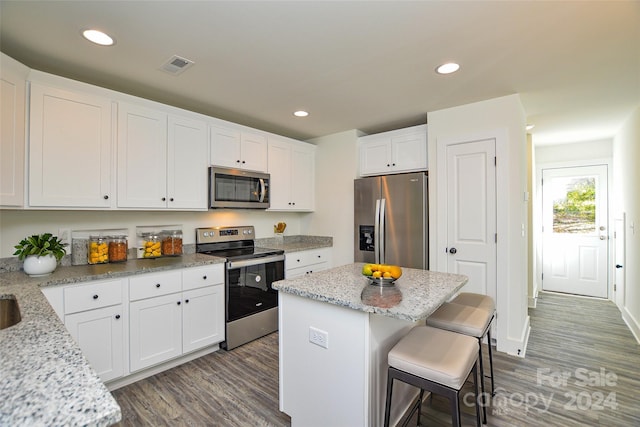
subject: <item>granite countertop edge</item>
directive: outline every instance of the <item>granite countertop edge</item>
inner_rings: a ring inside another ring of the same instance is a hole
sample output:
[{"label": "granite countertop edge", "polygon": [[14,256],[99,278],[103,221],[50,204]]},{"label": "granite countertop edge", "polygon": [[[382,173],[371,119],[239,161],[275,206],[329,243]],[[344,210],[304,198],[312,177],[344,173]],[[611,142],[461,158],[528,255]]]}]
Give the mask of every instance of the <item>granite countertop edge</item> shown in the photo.
[{"label": "granite countertop edge", "polygon": [[[332,304],[368,313],[377,314],[402,320],[417,322],[425,319],[438,308],[440,304],[455,295],[468,281],[467,276],[416,269],[404,269],[404,274],[392,287],[384,288],[371,284],[361,273],[363,263],[354,263],[296,278],[275,282],[272,287],[279,291],[309,299]],[[366,304],[365,292],[382,304],[378,306]]]},{"label": "granite countertop edge", "polygon": [[178,256],[152,260],[130,260],[126,263],[112,264],[60,267],[51,275],[43,277],[29,277],[21,271],[16,271],[0,274],[0,297],[13,297],[17,299],[22,319],[15,325],[0,331],[0,396],[9,397],[0,399],[0,424],[20,426],[55,425],[79,426],[84,425],[105,426],[117,423],[121,418],[120,407],[87,360],[43,294],[40,288],[97,280],[222,263],[225,259],[199,254]]}]

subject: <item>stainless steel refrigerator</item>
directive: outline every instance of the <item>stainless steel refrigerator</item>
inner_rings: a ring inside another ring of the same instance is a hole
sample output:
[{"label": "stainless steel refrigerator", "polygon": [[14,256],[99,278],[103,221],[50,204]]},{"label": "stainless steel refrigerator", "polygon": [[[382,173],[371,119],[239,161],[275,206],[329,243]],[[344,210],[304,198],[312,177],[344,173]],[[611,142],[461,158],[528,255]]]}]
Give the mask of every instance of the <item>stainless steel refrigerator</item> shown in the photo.
[{"label": "stainless steel refrigerator", "polygon": [[355,221],[354,258],[356,262],[393,264],[405,267],[428,269],[428,210],[427,173],[409,173],[362,178],[354,180],[354,217]]}]

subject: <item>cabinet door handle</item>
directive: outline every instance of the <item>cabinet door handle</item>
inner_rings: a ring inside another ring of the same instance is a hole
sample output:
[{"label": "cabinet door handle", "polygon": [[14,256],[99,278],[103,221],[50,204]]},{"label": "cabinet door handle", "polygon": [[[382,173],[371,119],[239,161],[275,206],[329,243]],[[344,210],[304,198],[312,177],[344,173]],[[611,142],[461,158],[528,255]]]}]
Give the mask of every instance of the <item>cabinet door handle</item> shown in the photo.
[{"label": "cabinet door handle", "polygon": [[93,299],[96,300],[100,297],[96,294],[97,295],[93,295]]},{"label": "cabinet door handle", "polygon": [[186,298],[185,303],[189,303],[189,299],[187,299]]},{"label": "cabinet door handle", "polygon": [[161,201],[162,199],[162,201],[166,201],[166,197],[162,197]]},{"label": "cabinet door handle", "polygon": [[174,201],[174,198],[171,198],[169,199],[171,203],[172,202]]},{"label": "cabinet door handle", "polygon": [[207,278],[207,277],[205,274],[203,277],[203,280],[206,280]]},{"label": "cabinet door handle", "polygon": [[241,163],[244,164],[246,163],[243,159]]},{"label": "cabinet door handle", "polygon": [[181,305],[181,301],[179,301],[178,300],[177,305]]},{"label": "cabinet door handle", "polygon": [[104,195],[103,197],[106,201],[107,199],[108,201],[109,197],[108,195]]},{"label": "cabinet door handle", "polygon": [[242,162],[238,159],[237,161],[236,159],[236,163],[240,163]]},{"label": "cabinet door handle", "polygon": [[159,283],[157,283],[156,286],[156,288],[160,288],[161,284]]},{"label": "cabinet door handle", "polygon": [[115,319],[120,319],[121,316],[118,314],[115,316]]}]

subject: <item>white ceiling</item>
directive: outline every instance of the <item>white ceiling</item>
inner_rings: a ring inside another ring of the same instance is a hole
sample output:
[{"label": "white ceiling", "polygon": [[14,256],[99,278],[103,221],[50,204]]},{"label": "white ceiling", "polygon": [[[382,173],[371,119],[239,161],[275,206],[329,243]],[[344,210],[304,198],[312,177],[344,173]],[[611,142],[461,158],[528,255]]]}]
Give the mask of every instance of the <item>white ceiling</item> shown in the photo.
[{"label": "white ceiling", "polygon": [[[352,129],[372,133],[426,122],[426,112],[519,92],[530,123],[537,125],[532,132],[535,144],[556,143],[611,138],[640,101],[640,1],[288,1],[0,1],[0,50],[31,67],[295,138],[306,139]],[[84,40],[79,33],[86,28],[102,29],[117,39],[114,47],[99,47]],[[194,61],[195,65],[177,77],[158,70],[174,53]],[[461,71],[448,77],[434,74],[436,66],[451,59],[461,64]],[[306,119],[294,118],[292,111],[306,108],[311,114]]]}]

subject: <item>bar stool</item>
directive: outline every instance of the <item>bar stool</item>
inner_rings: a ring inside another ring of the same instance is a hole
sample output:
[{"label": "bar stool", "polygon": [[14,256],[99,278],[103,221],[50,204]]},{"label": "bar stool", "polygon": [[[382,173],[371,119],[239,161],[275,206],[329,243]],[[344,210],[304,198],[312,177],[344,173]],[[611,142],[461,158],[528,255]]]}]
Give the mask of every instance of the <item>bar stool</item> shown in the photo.
[{"label": "bar stool", "polygon": [[[493,317],[493,313],[483,309],[452,303],[444,303],[430,316],[426,319],[426,324],[433,327],[466,335],[470,337],[475,337],[478,342],[478,357],[480,368],[481,381],[480,381],[483,400],[483,404],[485,404],[484,370],[482,356],[482,342],[483,338],[488,332]],[[483,413],[483,423],[486,423],[486,413]],[[492,362],[490,358],[491,371],[492,369]]]},{"label": "bar stool", "polygon": [[493,298],[486,295],[474,293],[466,293],[462,292],[450,302],[463,305],[487,310],[492,313],[492,317],[489,323],[489,326],[487,330],[489,358],[491,379],[491,396],[495,395],[494,379],[491,339],[491,324],[495,318],[496,310]]},{"label": "bar stool", "polygon": [[451,403],[452,419],[453,426],[460,427],[460,416],[459,393],[469,375],[473,372],[473,381],[476,398],[476,423],[480,425],[480,410],[477,402],[478,390],[477,372],[478,346],[476,340],[471,337],[427,326],[416,326],[407,333],[388,353],[388,373],[384,425],[388,427],[389,423],[393,386],[393,381],[396,379],[422,389],[418,403],[418,426],[420,422],[420,408],[424,389],[448,397]]}]

